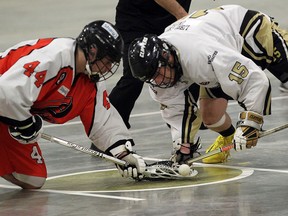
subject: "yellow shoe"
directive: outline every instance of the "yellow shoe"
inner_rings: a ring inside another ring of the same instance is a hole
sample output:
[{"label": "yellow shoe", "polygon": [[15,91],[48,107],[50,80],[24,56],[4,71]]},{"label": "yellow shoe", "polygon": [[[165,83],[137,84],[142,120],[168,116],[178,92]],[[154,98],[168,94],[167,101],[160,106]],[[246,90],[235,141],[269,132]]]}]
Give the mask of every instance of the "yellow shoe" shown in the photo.
[{"label": "yellow shoe", "polygon": [[[210,152],[211,151],[227,145],[231,144],[234,136],[234,134],[233,134],[229,136],[224,138],[223,136],[219,135],[212,145],[211,145],[206,149],[206,153]],[[217,154],[203,159],[202,162],[205,163],[209,164],[218,163],[222,163],[227,161],[228,156],[230,156],[230,151],[224,151],[226,152],[221,152]]]}]

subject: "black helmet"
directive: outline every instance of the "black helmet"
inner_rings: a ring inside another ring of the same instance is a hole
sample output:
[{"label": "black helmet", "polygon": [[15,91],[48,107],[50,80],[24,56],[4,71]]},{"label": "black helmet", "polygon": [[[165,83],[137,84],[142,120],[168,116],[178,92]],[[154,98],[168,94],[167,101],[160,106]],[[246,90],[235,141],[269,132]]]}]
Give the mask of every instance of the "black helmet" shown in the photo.
[{"label": "black helmet", "polygon": [[[157,35],[147,34],[142,37],[136,39],[129,45],[129,63],[131,70],[133,76],[144,82],[150,83],[154,86],[165,88],[173,86],[179,79],[182,75],[182,69],[179,63],[178,58],[176,54],[176,51],[173,46],[157,37]],[[169,84],[156,85],[153,82],[153,78],[157,71],[159,67],[169,65],[168,61],[169,55],[173,55],[174,59],[174,65],[170,66],[175,70],[175,77]],[[163,52],[167,54],[165,58],[163,55]]]},{"label": "black helmet", "polygon": [[[93,62],[89,62],[89,54],[93,46],[97,48],[96,62],[108,56],[113,64],[113,69],[116,63],[117,68],[114,72],[110,71],[108,72],[112,75],[115,73],[119,65],[121,59],[123,55],[124,43],[119,31],[115,27],[114,25],[106,21],[100,20],[99,21],[95,21],[88,24],[84,28],[80,34],[76,39],[76,41],[80,48],[83,50],[88,63],[95,63]],[[94,72],[92,72],[91,76],[95,75],[99,77],[101,74]],[[108,78],[106,75],[106,79]],[[103,73],[102,76],[103,78]]]}]

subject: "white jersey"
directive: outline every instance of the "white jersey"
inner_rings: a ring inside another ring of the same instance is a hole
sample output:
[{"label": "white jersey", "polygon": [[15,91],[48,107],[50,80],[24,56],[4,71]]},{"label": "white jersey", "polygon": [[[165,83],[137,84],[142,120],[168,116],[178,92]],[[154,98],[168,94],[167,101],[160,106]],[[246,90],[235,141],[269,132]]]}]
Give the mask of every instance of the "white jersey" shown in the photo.
[{"label": "white jersey", "polygon": [[[30,110],[33,104],[38,98],[43,86],[42,84],[54,78],[59,74],[63,74],[63,80],[66,83],[61,86],[65,86],[68,91],[75,78],[75,59],[74,55],[75,51],[75,40],[69,39],[60,39],[48,38],[46,39],[32,40],[19,43],[0,54],[0,84],[1,88],[0,99],[0,115],[16,121],[23,121],[32,116],[31,115]],[[66,66],[66,73],[62,72]],[[57,82],[63,82],[60,78]],[[64,93],[64,87],[61,89]]]},{"label": "white jersey", "polygon": [[[183,75],[180,80],[176,85],[168,89],[160,89],[156,87],[150,87],[150,93],[153,99],[165,105],[162,111],[162,116],[165,121],[176,127],[171,127],[173,140],[183,137],[183,133],[187,130],[186,126],[183,122],[185,118],[182,111],[187,106],[187,102],[184,91],[194,82],[201,86],[207,88],[212,88],[221,87],[224,93],[244,105],[246,109],[263,114],[270,94],[270,86],[269,81],[264,72],[250,59],[241,54],[244,42],[250,45],[255,53],[261,53],[261,51],[253,42],[253,32],[257,27],[257,22],[254,26],[246,35],[245,40],[240,33],[243,20],[248,10],[240,6],[232,5],[222,6],[222,7],[210,10],[197,11],[191,14],[167,27],[164,33],[158,37],[176,47],[178,58],[182,67]],[[180,114],[182,112],[182,119]]]},{"label": "white jersey", "polygon": [[[182,20],[180,20],[167,28],[160,38],[172,44],[177,49],[180,54],[179,58],[183,71],[182,81],[186,81],[190,83],[194,82],[206,88],[221,87],[224,92],[232,98],[245,105],[246,109],[262,114],[263,112],[266,96],[269,86],[269,81],[265,74],[251,59],[247,58],[241,54],[242,47],[244,42],[243,38],[239,33],[242,21],[248,9],[242,7],[233,5],[220,7],[223,9],[204,10],[206,11],[196,12]],[[249,40],[248,36],[245,40]]]},{"label": "white jersey", "polygon": [[149,86],[149,90],[150,94],[153,99],[161,104],[161,114],[164,121],[169,125],[171,132],[173,142],[180,143],[194,143],[194,138],[201,124],[201,119],[199,111],[197,108],[197,102],[193,94],[190,90],[188,84],[184,82],[179,82],[175,86],[168,88],[160,88]]},{"label": "white jersey", "polygon": [[121,117],[109,101],[107,92],[105,82],[92,83],[85,73],[75,74],[75,54],[76,44],[75,39],[69,38],[47,38],[22,42],[14,46],[0,54],[0,121],[10,125],[18,126],[25,125],[25,120],[36,114],[40,115],[43,119],[51,123],[61,124],[79,116],[89,137],[101,150],[105,150],[113,144],[121,140],[131,139],[130,133],[123,122]]}]

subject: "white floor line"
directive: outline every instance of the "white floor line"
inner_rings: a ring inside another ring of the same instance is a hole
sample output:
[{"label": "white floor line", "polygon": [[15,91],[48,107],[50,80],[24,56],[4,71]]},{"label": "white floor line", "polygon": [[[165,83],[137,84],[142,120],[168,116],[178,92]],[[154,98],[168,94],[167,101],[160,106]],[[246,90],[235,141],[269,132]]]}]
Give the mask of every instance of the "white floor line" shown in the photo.
[{"label": "white floor line", "polygon": [[[238,176],[218,181],[196,184],[195,185],[175,186],[147,189],[124,190],[104,191],[72,191],[44,189],[36,190],[31,191],[41,192],[56,193],[60,194],[69,195],[85,196],[103,198],[123,200],[132,201],[142,201],[146,199],[139,198],[120,196],[115,196],[99,194],[97,193],[110,193],[129,192],[152,191],[167,190],[185,188],[198,187],[202,186],[211,185],[235,181],[251,176],[255,171],[273,172],[278,173],[283,173],[288,174],[288,170],[268,169],[264,168],[246,167],[229,165],[217,164],[212,164],[194,163],[195,165],[205,167],[217,167],[224,168],[239,169],[243,172]],[[115,169],[107,169],[103,170],[86,171],[56,176],[51,177],[46,180],[70,176],[73,175],[79,175],[88,173],[99,172],[114,170]],[[9,188],[14,189],[20,187],[0,184],[0,188]],[[161,159],[153,158],[149,158],[151,159],[160,161]]]},{"label": "white floor line", "polygon": [[[73,191],[55,190],[45,189],[43,190],[34,190],[37,192],[43,192],[54,193],[68,195],[73,195],[89,197],[105,198],[112,199],[122,200],[133,201],[143,201],[147,199],[137,198],[121,196],[104,195],[102,194],[94,194],[90,192],[82,191]],[[95,193],[98,191],[94,191]]]}]

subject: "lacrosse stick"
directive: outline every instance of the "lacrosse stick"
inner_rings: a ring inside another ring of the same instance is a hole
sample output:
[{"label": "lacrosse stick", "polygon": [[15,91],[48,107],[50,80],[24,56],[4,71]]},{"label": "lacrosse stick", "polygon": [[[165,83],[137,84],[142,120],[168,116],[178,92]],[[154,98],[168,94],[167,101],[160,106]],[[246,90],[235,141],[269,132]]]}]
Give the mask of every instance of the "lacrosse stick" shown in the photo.
[{"label": "lacrosse stick", "polygon": [[48,141],[65,146],[69,148],[71,148],[84,153],[89,154],[93,156],[101,158],[114,163],[122,166],[126,166],[127,165],[126,162],[111,156],[105,154],[101,152],[96,151],[86,147],[61,139],[44,133],[42,133],[40,137]]},{"label": "lacrosse stick", "polygon": [[148,165],[147,164],[146,170],[144,173],[144,179],[151,180],[159,180],[163,179],[178,180],[190,179],[197,175],[198,171],[187,166],[188,168],[188,172],[189,172],[186,176],[181,175],[179,171],[181,166],[184,166],[169,160],[164,160],[162,161],[158,161],[152,164]]},{"label": "lacrosse stick", "polygon": [[[190,169],[190,173],[186,176],[184,176],[180,175],[178,170],[180,166],[175,164],[174,165],[172,161],[160,161],[146,166],[146,169],[143,174],[144,175],[143,179],[146,180],[173,179],[177,180],[185,179],[189,179],[195,176],[198,172],[194,169]],[[126,167],[129,165],[124,161],[108,155],[77,144],[58,138],[44,133],[42,133],[41,136],[44,139],[51,142],[62,145],[69,148],[85,153],[96,157],[101,158],[114,163],[115,164]]]},{"label": "lacrosse stick", "polygon": [[[234,144],[229,144],[231,145],[224,146],[207,153],[198,157],[190,159],[187,162],[187,164],[191,166],[192,164],[193,163],[203,159],[214,155],[219,153],[227,151],[233,148],[234,148]],[[267,136],[274,133],[282,130],[288,128],[288,123],[285,124],[268,130],[262,131],[260,131],[259,136],[259,138],[266,136]]]}]

